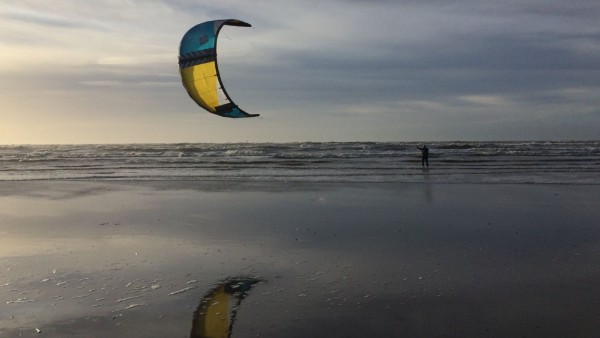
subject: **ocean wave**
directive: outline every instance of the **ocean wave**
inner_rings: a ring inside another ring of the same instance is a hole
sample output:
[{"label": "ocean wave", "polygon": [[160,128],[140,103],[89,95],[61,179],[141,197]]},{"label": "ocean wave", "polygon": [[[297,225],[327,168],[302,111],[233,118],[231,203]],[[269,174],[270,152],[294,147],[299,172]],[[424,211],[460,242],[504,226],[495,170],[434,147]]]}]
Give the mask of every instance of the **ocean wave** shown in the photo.
[{"label": "ocean wave", "polygon": [[427,180],[435,182],[480,182],[600,184],[600,141],[553,142],[549,141],[523,142],[455,142],[429,142],[431,170],[424,172],[420,165],[420,153],[415,142],[336,142],[191,144],[53,145],[34,145],[0,146],[0,180],[70,179],[117,180],[164,180],[181,179],[204,180],[269,180],[329,182],[420,182]]}]

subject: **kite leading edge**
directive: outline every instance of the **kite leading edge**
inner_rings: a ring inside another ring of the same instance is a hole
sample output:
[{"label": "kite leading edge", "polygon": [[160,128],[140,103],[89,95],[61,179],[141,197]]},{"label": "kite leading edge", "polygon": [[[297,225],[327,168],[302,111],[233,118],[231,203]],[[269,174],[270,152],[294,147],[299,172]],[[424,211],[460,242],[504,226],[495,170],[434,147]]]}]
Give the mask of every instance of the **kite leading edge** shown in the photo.
[{"label": "kite leading edge", "polygon": [[217,49],[217,38],[221,29],[225,25],[244,27],[252,27],[248,23],[233,19],[208,21],[195,26],[186,32],[181,41],[179,55],[179,67],[183,85],[192,99],[200,106],[211,113],[225,117],[236,118],[260,116],[257,114],[249,114],[242,110],[231,100],[222,83],[218,69],[216,47]]}]

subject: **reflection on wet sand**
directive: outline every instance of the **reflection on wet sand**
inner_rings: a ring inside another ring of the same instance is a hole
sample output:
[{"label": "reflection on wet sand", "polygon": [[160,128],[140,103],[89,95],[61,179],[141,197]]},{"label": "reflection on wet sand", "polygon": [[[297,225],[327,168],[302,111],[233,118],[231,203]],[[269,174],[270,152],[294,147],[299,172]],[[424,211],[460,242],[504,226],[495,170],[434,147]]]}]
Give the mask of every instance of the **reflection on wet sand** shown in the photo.
[{"label": "reflection on wet sand", "polygon": [[235,277],[227,279],[212,289],[203,297],[194,314],[191,334],[190,338],[226,338],[231,336],[231,335],[237,312],[242,301],[246,296],[254,284],[260,282],[260,279],[248,277]]}]

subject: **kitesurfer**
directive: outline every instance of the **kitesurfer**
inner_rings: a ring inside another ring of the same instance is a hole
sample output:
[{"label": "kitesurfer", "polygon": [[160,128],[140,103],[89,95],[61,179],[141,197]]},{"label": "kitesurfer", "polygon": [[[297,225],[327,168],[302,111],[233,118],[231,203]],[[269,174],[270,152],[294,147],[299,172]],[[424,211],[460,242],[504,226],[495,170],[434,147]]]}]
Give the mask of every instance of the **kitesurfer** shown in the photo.
[{"label": "kitesurfer", "polygon": [[428,166],[428,160],[429,150],[426,145],[422,145],[424,146],[422,147],[417,146],[418,149],[421,150],[422,153],[421,158],[422,167]]}]

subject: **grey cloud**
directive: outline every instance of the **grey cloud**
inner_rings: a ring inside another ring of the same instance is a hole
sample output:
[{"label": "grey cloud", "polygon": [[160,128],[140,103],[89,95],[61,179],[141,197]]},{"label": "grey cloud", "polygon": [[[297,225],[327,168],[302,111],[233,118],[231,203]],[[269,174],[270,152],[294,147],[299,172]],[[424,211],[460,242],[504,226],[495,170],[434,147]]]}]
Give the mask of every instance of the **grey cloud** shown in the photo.
[{"label": "grey cloud", "polygon": [[[0,13],[0,19],[30,24],[49,34],[54,47],[60,46],[60,51],[87,51],[85,34],[72,42],[62,39],[63,28],[104,27],[95,35],[99,38],[85,65],[47,67],[36,73],[36,82],[25,81],[23,76],[5,77],[0,86],[8,88],[38,88],[41,96],[43,88],[86,93],[95,97],[138,96],[139,107],[117,105],[114,100],[104,100],[105,110],[127,111],[134,118],[144,113],[135,110],[155,110],[162,104],[165,112],[192,111],[193,107],[179,82],[176,57],[179,40],[187,28],[204,20],[233,17],[250,22],[255,28],[242,34],[243,44],[233,47],[235,53],[219,53],[221,75],[228,92],[240,106],[258,110],[278,109],[278,114],[296,114],[301,109],[306,116],[314,115],[310,123],[322,123],[327,109],[333,111],[354,105],[373,110],[373,135],[380,138],[377,126],[390,124],[385,119],[377,120],[377,116],[396,115],[399,122],[412,121],[409,111],[418,114],[418,122],[429,130],[438,130],[450,135],[468,134],[473,121],[479,118],[501,137],[519,113],[522,125],[538,123],[537,118],[550,111],[555,115],[544,124],[546,130],[560,129],[561,121],[571,120],[570,133],[585,123],[587,136],[592,134],[599,115],[590,113],[588,108],[597,104],[597,90],[600,86],[600,26],[596,19],[600,14],[600,6],[596,1],[514,0],[492,1],[463,0],[457,1],[377,1],[337,0],[329,2],[246,3],[229,0],[213,4],[182,1],[130,2],[118,10],[103,6],[77,7],[78,13],[101,12],[97,22],[83,22],[76,16],[62,17],[60,12],[46,15],[44,9],[29,6],[27,10]],[[460,99],[480,95],[511,104],[504,106],[489,107]],[[127,64],[93,64],[94,59],[126,58],[134,61]],[[153,53],[168,55],[172,51],[172,64],[165,59],[135,62]],[[36,34],[25,35],[14,43],[20,46],[26,41],[39,48]],[[562,94],[570,89],[582,89],[577,97]],[[233,28],[223,32],[224,41],[235,35]],[[572,121],[569,112],[576,112],[578,120]],[[12,33],[4,33],[4,41],[10,41]],[[129,43],[140,45],[128,50]],[[522,138],[512,132],[506,135]],[[62,7],[74,6],[69,2]],[[497,121],[502,114],[506,119]]]},{"label": "grey cloud", "polygon": [[0,17],[6,20],[10,20],[19,21],[42,26],[46,26],[64,28],[74,28],[87,26],[83,22],[74,20],[70,18],[57,16],[49,14],[38,12],[20,10],[18,11],[9,11],[2,13],[0,13]]}]

